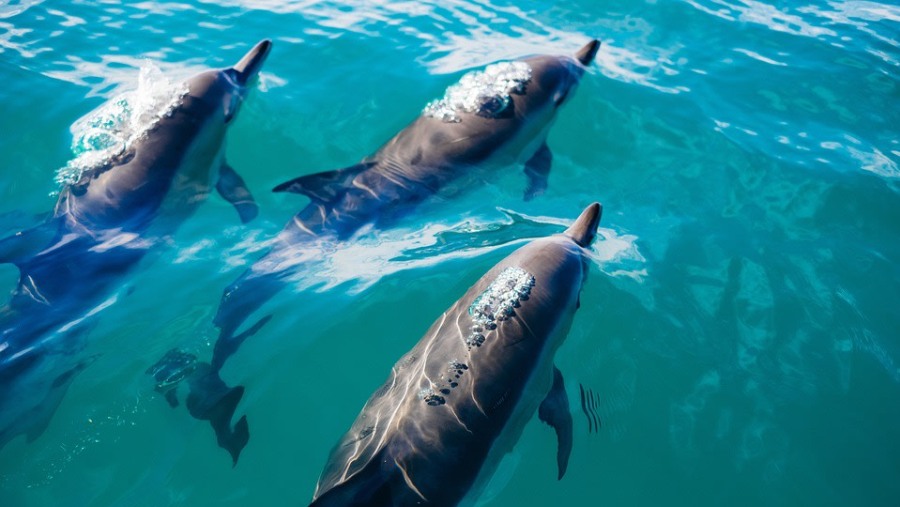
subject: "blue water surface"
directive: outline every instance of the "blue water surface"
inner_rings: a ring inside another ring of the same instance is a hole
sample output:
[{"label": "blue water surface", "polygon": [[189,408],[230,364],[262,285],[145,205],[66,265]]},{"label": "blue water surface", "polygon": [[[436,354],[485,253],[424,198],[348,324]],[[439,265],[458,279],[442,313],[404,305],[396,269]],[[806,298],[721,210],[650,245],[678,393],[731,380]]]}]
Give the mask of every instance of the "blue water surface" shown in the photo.
[{"label": "blue water surface", "polygon": [[[386,1],[226,0],[175,3],[23,0],[0,4],[0,237],[33,225],[54,205],[57,173],[78,156],[79,119],[137,87],[142,65],[176,81],[202,68],[229,66],[259,39],[272,38],[275,47],[230,134],[227,156],[257,196],[262,213],[250,226],[241,226],[229,204],[214,194],[155,257],[142,264],[97,319],[84,351],[94,362],[75,378],[45,432],[30,443],[22,436],[0,449],[0,506],[303,505],[310,499],[328,452],[396,361],[473,282],[523,240],[559,231],[594,199],[605,204],[601,235],[571,332],[557,355],[575,410],[575,446],[566,478],[557,482],[553,432],[534,419],[482,500],[484,505],[900,505],[900,74],[900,6],[866,1],[767,2],[748,0],[510,2],[501,0]],[[268,305],[274,319],[227,363],[223,377],[248,388],[237,413],[247,415],[252,438],[235,468],[207,425],[167,406],[144,371],[175,346],[208,358],[217,333],[211,322],[223,289],[263,252],[266,243],[307,200],[268,190],[292,177],[352,165],[379,147],[469,69],[534,53],[570,54],[594,36],[603,42],[595,63],[549,133],[554,165],[546,194],[524,202],[525,181],[519,166],[499,170],[484,184],[428,204],[390,231],[366,232]],[[576,400],[579,382],[600,394],[601,431],[592,434]],[[14,288],[18,275],[14,266],[2,265],[0,287]]]}]

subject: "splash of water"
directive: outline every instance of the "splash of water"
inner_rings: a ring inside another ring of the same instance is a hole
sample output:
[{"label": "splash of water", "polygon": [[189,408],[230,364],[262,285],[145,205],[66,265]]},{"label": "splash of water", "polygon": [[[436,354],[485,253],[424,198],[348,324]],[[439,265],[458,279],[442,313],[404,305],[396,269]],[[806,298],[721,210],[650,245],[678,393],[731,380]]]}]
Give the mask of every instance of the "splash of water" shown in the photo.
[{"label": "splash of water", "polygon": [[423,111],[424,116],[441,119],[445,123],[456,123],[461,121],[459,115],[462,111],[488,117],[495,117],[505,110],[511,99],[510,94],[514,93],[519,94],[524,93],[525,85],[530,81],[532,70],[527,63],[517,62],[502,62],[489,65],[482,71],[473,71],[466,74],[458,82],[447,89],[443,98],[430,102]]},{"label": "splash of water", "polygon": [[156,65],[148,61],[140,67],[137,89],[122,94],[108,101],[75,122],[70,129],[73,135],[72,152],[74,157],[63,167],[58,170],[55,179],[60,187],[78,182],[84,172],[101,166],[116,156],[124,152],[158,123],[160,119],[168,115],[181,104],[183,98],[188,92],[187,84],[179,82],[174,83],[164,76]]}]

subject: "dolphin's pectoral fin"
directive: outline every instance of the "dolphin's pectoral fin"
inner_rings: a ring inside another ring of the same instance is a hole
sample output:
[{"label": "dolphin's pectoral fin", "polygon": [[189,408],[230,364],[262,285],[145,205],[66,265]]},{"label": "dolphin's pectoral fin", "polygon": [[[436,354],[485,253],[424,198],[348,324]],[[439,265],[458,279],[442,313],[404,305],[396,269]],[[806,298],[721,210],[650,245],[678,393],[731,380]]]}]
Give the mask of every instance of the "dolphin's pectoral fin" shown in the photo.
[{"label": "dolphin's pectoral fin", "polygon": [[524,170],[528,180],[524,198],[528,201],[544,193],[548,184],[548,178],[552,163],[552,153],[545,141],[537,151],[525,164]]},{"label": "dolphin's pectoral fin", "polygon": [[219,177],[216,188],[220,195],[235,207],[240,217],[242,223],[247,223],[258,215],[258,207],[252,195],[241,176],[232,168],[226,164],[222,164],[219,173]]},{"label": "dolphin's pectoral fin", "polygon": [[36,255],[51,245],[59,230],[59,225],[57,221],[53,220],[38,225],[32,228],[19,232],[0,241],[0,263],[12,263],[16,264]]},{"label": "dolphin's pectoral fin", "polygon": [[278,185],[274,188],[272,192],[290,192],[302,194],[317,202],[326,203],[334,202],[343,192],[350,181],[358,174],[373,166],[376,162],[364,162],[347,168],[301,176]]},{"label": "dolphin's pectoral fin", "polygon": [[558,451],[557,455],[558,469],[558,479],[562,479],[566,471],[573,444],[573,422],[565,389],[564,381],[560,371],[554,366],[554,379],[552,387],[546,398],[541,404],[538,411],[539,419],[555,429],[558,440]]}]

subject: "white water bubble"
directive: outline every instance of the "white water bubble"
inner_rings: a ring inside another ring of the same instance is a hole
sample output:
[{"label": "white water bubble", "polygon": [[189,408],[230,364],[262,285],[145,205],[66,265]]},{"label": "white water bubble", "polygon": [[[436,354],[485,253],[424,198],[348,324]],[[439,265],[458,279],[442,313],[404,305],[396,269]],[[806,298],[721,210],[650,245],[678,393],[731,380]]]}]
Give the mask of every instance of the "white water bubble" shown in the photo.
[{"label": "white water bubble", "polygon": [[495,117],[505,110],[511,99],[510,94],[514,93],[519,94],[524,93],[525,86],[531,78],[532,70],[527,63],[517,62],[502,62],[489,65],[482,71],[473,71],[464,75],[457,84],[448,87],[443,98],[430,102],[423,111],[423,115],[439,119],[448,123],[461,122],[459,115],[463,111],[487,117]]},{"label": "white water bubble", "polygon": [[136,141],[157,124],[160,119],[169,114],[182,103],[182,99],[189,92],[186,83],[169,81],[154,63],[147,61],[140,68],[136,90],[126,92],[111,99],[75,122],[70,129],[73,135],[71,149],[74,157],[63,167],[58,170],[54,180],[61,186],[75,184],[86,171],[100,167],[128,149]]}]

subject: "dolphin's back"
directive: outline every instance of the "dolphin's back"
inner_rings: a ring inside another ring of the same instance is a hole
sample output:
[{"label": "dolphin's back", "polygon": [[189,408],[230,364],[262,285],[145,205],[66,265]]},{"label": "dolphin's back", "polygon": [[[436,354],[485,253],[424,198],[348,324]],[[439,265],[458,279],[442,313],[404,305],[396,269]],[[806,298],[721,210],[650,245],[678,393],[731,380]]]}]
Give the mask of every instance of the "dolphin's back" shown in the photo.
[{"label": "dolphin's back", "polygon": [[[317,487],[315,505],[418,505],[455,505],[476,485],[486,463],[493,465],[491,453],[505,430],[517,433],[525,421],[518,420],[517,411],[541,357],[547,353],[547,337],[566,330],[576,303],[572,295],[579,290],[583,272],[581,251],[569,237],[556,236],[527,245],[491,269],[433,324],[416,346],[395,364],[386,382],[372,395],[347,433],[332,451]],[[494,327],[476,328],[479,306],[486,303],[485,294],[515,299],[516,309]],[[525,410],[529,418],[536,406]]]},{"label": "dolphin's back", "polygon": [[431,175],[435,170],[455,168],[463,173],[468,167],[482,162],[501,146],[515,136],[521,126],[522,120],[514,117],[492,118],[484,118],[472,113],[461,113],[461,121],[454,123],[443,122],[439,119],[421,115],[412,123],[401,131],[373,155],[371,159],[387,162],[379,170],[390,170],[392,164],[397,166],[397,173],[412,179]]},{"label": "dolphin's back", "polygon": [[[155,126],[125,151],[101,166],[85,172],[77,182],[66,187],[61,193],[55,214],[70,214],[75,221],[92,230],[117,229],[139,233],[164,210],[163,205],[172,190],[202,192],[210,183],[210,168],[214,166],[224,137],[225,125],[210,127],[201,119],[211,114],[212,106],[201,99],[187,94],[171,113],[160,118]],[[181,198],[177,210],[180,219],[190,215],[202,199]]]},{"label": "dolphin's back", "polygon": [[[352,427],[334,448],[318,484],[313,506],[387,506],[420,504],[427,505],[441,505],[424,499],[431,500],[429,485],[413,478],[416,462],[429,457],[418,455],[423,449],[418,449],[415,433],[429,429],[430,422],[420,421],[419,431],[409,425],[411,419],[398,413],[407,411],[402,395],[398,400],[397,391],[391,392],[390,385],[399,379],[393,373],[383,389],[374,395]],[[437,462],[448,454],[442,453],[430,461]]]},{"label": "dolphin's back", "polygon": [[[461,404],[457,406],[439,406],[437,399],[423,392],[424,372],[438,368],[447,370],[448,357],[462,357],[462,350],[452,351],[459,335],[455,323],[450,321],[458,303],[425,333],[434,341],[423,340],[395,364],[388,379],[371,397],[351,427],[333,449],[318,483],[314,505],[355,505],[378,506],[413,505],[454,505],[472,485],[490,446],[500,428],[485,415]],[[447,470],[446,475],[434,474],[432,470]]]},{"label": "dolphin's back", "polygon": [[344,240],[366,224],[387,227],[431,196],[439,193],[449,185],[466,179],[472,171],[518,133],[521,121],[515,118],[483,118],[467,112],[460,123],[445,123],[438,119],[421,115],[363,162],[346,168],[301,176],[277,186],[274,191],[288,191],[306,195],[312,201],[285,227],[288,232],[298,228],[298,221],[302,233],[294,236],[332,236]]}]

